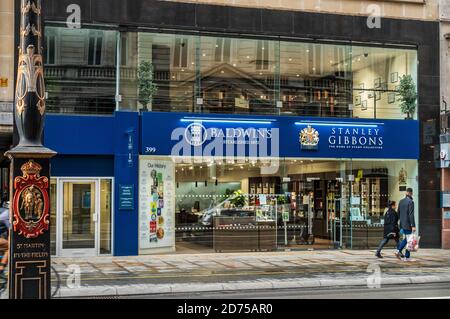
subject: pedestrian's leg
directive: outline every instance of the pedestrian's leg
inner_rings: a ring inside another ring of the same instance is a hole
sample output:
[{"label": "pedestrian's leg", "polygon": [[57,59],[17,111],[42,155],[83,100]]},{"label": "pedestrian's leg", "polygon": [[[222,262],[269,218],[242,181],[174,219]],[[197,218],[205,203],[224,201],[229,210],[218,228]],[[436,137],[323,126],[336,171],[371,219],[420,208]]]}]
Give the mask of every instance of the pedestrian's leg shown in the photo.
[{"label": "pedestrian's leg", "polygon": [[408,250],[406,250],[405,254],[405,258],[408,259],[410,258],[410,251]]},{"label": "pedestrian's leg", "polygon": [[377,255],[381,253],[381,251],[386,244],[388,243],[389,239],[387,238],[383,238],[380,243],[376,252]]},{"label": "pedestrian's leg", "polygon": [[407,244],[407,240],[406,235],[403,234],[403,239],[398,246],[397,249],[401,254],[404,248],[405,248]]}]

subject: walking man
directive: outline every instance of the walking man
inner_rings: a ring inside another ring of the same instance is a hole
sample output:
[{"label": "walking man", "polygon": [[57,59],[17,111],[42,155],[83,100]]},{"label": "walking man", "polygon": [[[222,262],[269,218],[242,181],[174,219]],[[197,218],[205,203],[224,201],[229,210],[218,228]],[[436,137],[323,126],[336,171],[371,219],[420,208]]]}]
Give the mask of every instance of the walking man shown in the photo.
[{"label": "walking man", "polygon": [[[416,231],[416,228],[414,212],[414,202],[412,197],[413,193],[412,188],[408,188],[406,192],[406,197],[399,202],[398,211],[400,223],[400,234],[403,234],[403,239],[398,248],[396,252],[396,257],[401,260],[402,252],[407,244],[407,235],[409,235]],[[404,261],[410,261],[410,251],[406,250],[405,255]]]}]

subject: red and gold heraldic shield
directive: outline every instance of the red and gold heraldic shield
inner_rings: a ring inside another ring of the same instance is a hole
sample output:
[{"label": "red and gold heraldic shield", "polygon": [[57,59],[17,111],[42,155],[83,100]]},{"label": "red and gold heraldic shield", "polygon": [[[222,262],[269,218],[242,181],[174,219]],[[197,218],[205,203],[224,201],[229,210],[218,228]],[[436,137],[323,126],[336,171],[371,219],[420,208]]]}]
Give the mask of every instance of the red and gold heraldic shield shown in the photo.
[{"label": "red and gold heraldic shield", "polygon": [[13,200],[13,217],[14,215],[13,226],[14,232],[26,238],[37,238],[49,229],[49,197],[48,193],[49,181],[48,177],[40,176],[42,166],[32,160],[30,160],[22,165],[21,169],[23,176],[17,176],[14,180],[14,186],[15,192]]}]

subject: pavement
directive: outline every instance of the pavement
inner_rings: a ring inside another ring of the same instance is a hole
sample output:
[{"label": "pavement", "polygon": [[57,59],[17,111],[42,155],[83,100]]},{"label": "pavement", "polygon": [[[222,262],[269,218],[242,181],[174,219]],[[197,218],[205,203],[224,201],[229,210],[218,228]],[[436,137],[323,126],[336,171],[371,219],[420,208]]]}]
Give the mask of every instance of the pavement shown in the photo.
[{"label": "pavement", "polygon": [[313,251],[203,254],[182,254],[121,257],[67,258],[52,258],[52,291],[55,298],[130,296],[171,294],[182,293],[213,292],[330,287],[372,287],[391,285],[427,284],[434,283],[450,284],[450,250],[422,249],[413,255],[413,260],[408,262],[397,260],[392,249],[383,251],[385,258],[379,259],[374,256],[374,251],[346,250],[317,250]]}]

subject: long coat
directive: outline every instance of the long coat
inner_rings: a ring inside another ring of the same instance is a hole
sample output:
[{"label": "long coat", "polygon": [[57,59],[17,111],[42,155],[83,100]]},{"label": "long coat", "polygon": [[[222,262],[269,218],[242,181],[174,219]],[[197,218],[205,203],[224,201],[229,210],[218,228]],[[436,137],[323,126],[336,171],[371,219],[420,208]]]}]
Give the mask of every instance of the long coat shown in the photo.
[{"label": "long coat", "polygon": [[411,231],[413,226],[414,228],[415,226],[414,206],[414,202],[412,198],[408,196],[404,198],[399,202],[398,211],[400,222],[400,228],[406,230]]}]

